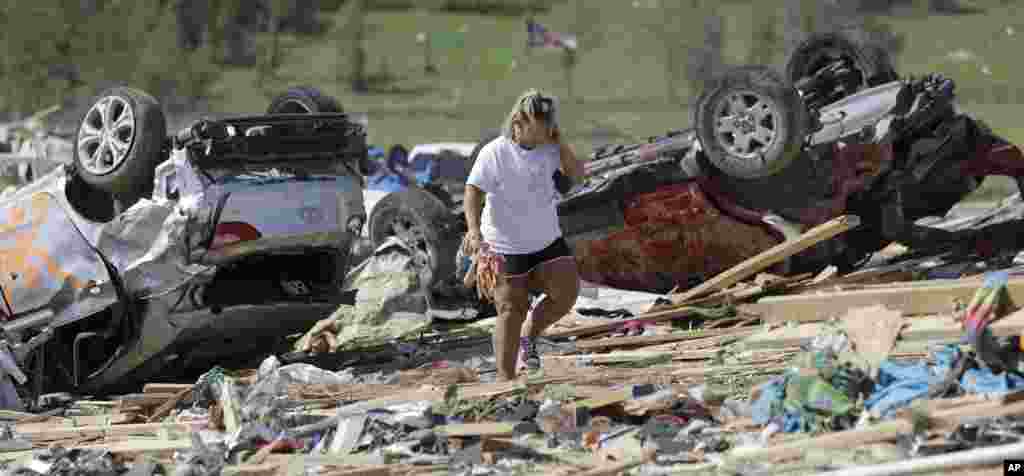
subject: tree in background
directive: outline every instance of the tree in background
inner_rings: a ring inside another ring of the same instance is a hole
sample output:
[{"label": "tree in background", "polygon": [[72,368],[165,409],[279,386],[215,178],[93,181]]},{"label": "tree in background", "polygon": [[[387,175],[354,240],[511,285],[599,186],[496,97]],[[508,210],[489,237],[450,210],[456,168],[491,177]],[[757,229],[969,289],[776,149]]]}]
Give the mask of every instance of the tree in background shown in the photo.
[{"label": "tree in background", "polygon": [[2,51],[4,56],[3,81],[4,106],[19,117],[62,100],[68,80],[53,74],[55,65],[70,66],[69,60],[72,53],[70,38],[71,25],[75,20],[61,0],[36,0],[26,4],[20,4],[15,8],[8,3],[4,9],[5,22]]},{"label": "tree in background", "polygon": [[685,75],[690,87],[691,95],[697,94],[704,89],[707,82],[724,68],[725,62],[723,54],[724,46],[724,20],[719,11],[719,2],[715,0],[690,0],[693,14],[700,11],[700,15],[693,15],[698,19],[703,19],[702,26],[697,28],[699,36],[696,43],[692,43],[687,47],[689,61],[686,66]]},{"label": "tree in background", "polygon": [[337,73],[337,79],[349,82],[352,91],[358,93],[366,93],[369,89],[368,80],[366,74],[366,66],[367,56],[364,43],[365,33],[365,20],[371,0],[349,0],[346,7],[339,11],[338,16],[342,21],[337,23],[335,39],[339,46],[339,57]]},{"label": "tree in background", "polygon": [[746,61],[749,64],[758,64],[769,65],[773,64],[780,45],[780,39],[777,27],[780,19],[777,14],[777,6],[773,1],[763,0],[751,2],[752,17],[751,42]]},{"label": "tree in background", "polygon": [[576,101],[574,84],[576,77],[576,68],[581,57],[601,47],[606,40],[606,27],[601,20],[602,8],[600,2],[595,2],[591,0],[572,0],[571,10],[573,15],[573,19],[569,26],[569,33],[575,37],[576,43],[576,48],[563,48],[562,57],[562,65],[565,72],[565,77],[568,99]]},{"label": "tree in background", "polygon": [[843,2],[825,2],[818,0],[785,0],[784,10],[785,50],[788,56],[804,38],[814,33],[840,31],[861,43],[876,46],[888,52],[894,59],[904,48],[904,35],[895,31],[885,22],[880,21],[880,14],[875,8],[874,3],[868,2],[866,7],[861,4],[866,0],[854,0]]},{"label": "tree in background", "polygon": [[210,2],[205,0],[177,0],[175,7],[177,30],[177,48],[193,52],[204,44],[205,34],[211,15]]},{"label": "tree in background", "polygon": [[270,0],[269,29],[272,37],[271,41],[271,45],[265,55],[265,60],[260,72],[260,84],[264,80],[265,76],[269,74],[273,76],[280,64],[280,36],[283,25],[289,12],[288,13],[290,0]]},{"label": "tree in background", "polygon": [[209,24],[209,35],[210,51],[215,63],[234,66],[247,67],[257,64],[259,57],[253,37],[253,33],[259,31],[268,23],[269,10],[265,0],[212,0],[212,15]]},{"label": "tree in background", "polygon": [[142,46],[141,52],[136,57],[137,67],[132,77],[132,82],[156,97],[170,112],[195,109],[201,101],[209,96],[211,87],[220,76],[220,68],[213,60],[214,56],[210,42],[205,42],[194,50],[177,49],[173,47],[178,41],[178,14],[169,7],[159,13],[157,25],[151,32],[137,40]]},{"label": "tree in background", "polygon": [[319,34],[323,32],[324,26],[318,19],[317,14],[319,10],[318,0],[292,0],[284,2],[281,6],[288,9],[286,13],[282,10],[281,24],[279,25],[279,29],[300,34],[309,35]]},{"label": "tree in background", "polygon": [[683,104],[678,91],[680,78],[687,82],[686,86],[690,91],[700,92],[704,79],[716,73],[722,62],[722,19],[717,11],[717,2],[702,0],[637,0],[633,2],[633,8],[642,10],[644,14],[638,16],[650,32],[655,35],[663,48],[661,52],[667,99],[673,104]]}]

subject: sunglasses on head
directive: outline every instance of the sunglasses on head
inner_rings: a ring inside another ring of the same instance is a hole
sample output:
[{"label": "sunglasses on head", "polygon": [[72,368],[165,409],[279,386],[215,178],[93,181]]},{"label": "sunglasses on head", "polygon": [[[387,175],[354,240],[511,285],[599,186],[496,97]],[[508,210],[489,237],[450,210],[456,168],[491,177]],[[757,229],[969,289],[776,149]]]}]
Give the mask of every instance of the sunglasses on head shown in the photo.
[{"label": "sunglasses on head", "polygon": [[552,98],[547,97],[538,94],[525,97],[522,100],[521,105],[527,106],[530,101],[533,101],[532,107],[523,108],[523,114],[528,114],[531,112],[538,118],[545,120],[549,120],[554,110],[554,102]]}]

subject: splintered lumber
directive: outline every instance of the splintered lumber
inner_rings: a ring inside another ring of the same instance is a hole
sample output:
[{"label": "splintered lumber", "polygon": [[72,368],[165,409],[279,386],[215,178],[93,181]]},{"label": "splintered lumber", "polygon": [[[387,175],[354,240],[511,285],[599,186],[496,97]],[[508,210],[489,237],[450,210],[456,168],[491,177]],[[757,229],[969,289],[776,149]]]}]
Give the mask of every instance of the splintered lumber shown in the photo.
[{"label": "splintered lumber", "polygon": [[25,429],[15,428],[19,435],[29,440],[51,440],[67,438],[109,436],[152,435],[163,429],[179,432],[188,432],[192,427],[186,424],[152,423],[132,424],[67,427],[50,426],[43,428],[38,427]]},{"label": "splintered lumber", "polygon": [[619,351],[606,354],[594,354],[559,356],[542,356],[543,362],[561,362],[569,364],[573,364],[577,367],[582,367],[594,365],[605,365],[621,363],[637,363],[654,360],[672,360],[673,353],[664,351],[659,352],[637,351]]},{"label": "splintered lumber", "polygon": [[117,401],[121,403],[124,406],[158,406],[175,397],[175,394],[171,393],[143,393],[141,394],[137,394],[125,395],[117,398]]},{"label": "splintered lumber", "polygon": [[471,436],[492,437],[510,436],[514,434],[515,423],[509,422],[495,422],[493,423],[477,423],[455,424],[445,425],[439,426],[434,429],[435,433],[448,437],[467,437]]},{"label": "splintered lumber", "polygon": [[187,389],[191,389],[195,384],[160,383],[150,383],[143,386],[143,393],[172,394],[178,393]]},{"label": "splintered lumber", "polygon": [[[351,404],[346,406],[350,412],[355,413],[383,407],[409,401],[419,401],[444,402],[445,386],[425,386],[420,388],[410,389],[374,399]],[[489,383],[457,384],[460,399],[492,398],[520,391],[525,383],[521,381],[502,381]],[[556,376],[525,382],[531,386],[539,386],[564,382],[573,380],[573,376]],[[310,415],[323,416],[333,416],[337,414],[338,408],[312,410],[307,413]]]},{"label": "splintered lumber", "polygon": [[[730,453],[731,457],[763,461],[799,457],[807,450],[850,448],[897,439],[902,435],[913,432],[913,423],[910,419],[899,418],[860,428],[837,432],[759,448],[744,447],[735,449]],[[1024,414],[1024,402],[1005,403],[1004,401],[996,400],[935,412],[928,417],[932,425],[951,430],[961,423],[977,418],[998,417]]]},{"label": "splintered lumber", "polygon": [[742,262],[689,290],[672,296],[671,299],[674,304],[682,303],[711,292],[731,286],[769,267],[801,252],[820,242],[827,240],[856,227],[860,225],[860,217],[853,215],[844,215],[836,218],[808,230],[798,238],[781,243]]},{"label": "splintered lumber", "polygon": [[[645,313],[633,318],[617,320],[613,322],[584,326],[562,331],[545,333],[543,337],[550,338],[579,337],[609,332],[626,327],[629,323],[638,322],[654,324],[697,315],[700,309],[688,307],[681,307],[673,309]],[[736,332],[736,329],[718,329],[702,330],[698,329],[686,332],[698,333],[695,337],[702,337],[724,335],[719,332]]]},{"label": "splintered lumber", "polygon": [[614,476],[633,468],[654,461],[655,459],[655,451],[649,448],[644,450],[641,456],[631,461],[625,462],[619,464],[604,466],[580,472],[572,473],[572,476]]},{"label": "splintered lumber", "polygon": [[[705,306],[716,305],[729,302],[743,301],[766,293],[798,289],[808,286],[808,281],[813,278],[813,273],[805,273],[794,276],[782,277],[768,282],[745,285],[738,288],[730,286],[703,297],[699,297],[691,300],[683,301],[672,304],[655,304],[648,308],[648,312],[670,310],[685,306]],[[669,294],[676,294],[675,287]]]},{"label": "splintered lumber", "polygon": [[180,402],[189,396],[193,390],[193,385],[189,385],[188,388],[183,389],[168,399],[160,406],[156,409],[154,411],[147,421],[151,423],[158,421],[168,415],[174,408]]},{"label": "splintered lumber", "polygon": [[620,337],[597,340],[576,342],[575,346],[577,351],[592,351],[602,349],[629,347],[637,347],[667,343],[716,336],[735,336],[739,337],[751,335],[755,331],[747,329],[708,329],[710,330],[680,331],[662,335]]},{"label": "splintered lumber", "polygon": [[544,337],[552,338],[577,337],[596,334],[613,331],[622,328],[632,322],[648,322],[652,323],[665,322],[697,314],[695,308],[678,308],[668,310],[645,313],[630,319],[617,320],[612,322],[579,327],[563,331],[551,332],[545,333]]},{"label": "splintered lumber", "polygon": [[[899,342],[907,343],[935,341],[954,341],[959,339],[965,332],[958,323],[947,317],[925,317],[909,319],[903,318],[904,325],[899,334]],[[749,349],[787,347],[799,346],[810,342],[817,336],[827,331],[825,323],[813,322],[802,324],[794,328],[781,328],[751,336],[744,340],[744,346]],[[996,337],[1007,337],[1024,333],[1024,310],[1019,310],[991,323],[988,328]]]},{"label": "splintered lumber", "polygon": [[[169,453],[191,449],[193,443],[187,438],[173,440],[161,439],[135,439],[115,442],[69,446],[67,449],[88,450],[103,450],[111,453],[128,456],[157,453]],[[28,450],[13,452],[0,452],[0,460],[10,461],[32,456],[36,450]]]},{"label": "splintered lumber", "polygon": [[[756,303],[743,306],[743,311],[760,314],[766,322],[796,321],[801,322],[823,321],[854,308],[880,305],[899,310],[905,315],[921,315],[949,313],[954,309],[956,302],[967,304],[983,282],[975,279],[962,280],[937,280],[933,282],[918,282],[894,283],[884,288],[761,298]],[[1015,310],[1020,308],[1019,303],[1024,302],[1024,278],[1012,278],[1007,281],[1004,294],[1000,299],[1004,309]]]}]

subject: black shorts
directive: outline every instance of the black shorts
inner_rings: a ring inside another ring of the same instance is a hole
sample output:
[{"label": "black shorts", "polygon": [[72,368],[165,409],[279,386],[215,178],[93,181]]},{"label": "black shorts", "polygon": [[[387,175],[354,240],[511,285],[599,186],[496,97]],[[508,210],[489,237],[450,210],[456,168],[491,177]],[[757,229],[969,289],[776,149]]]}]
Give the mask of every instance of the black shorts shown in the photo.
[{"label": "black shorts", "polygon": [[526,276],[536,267],[541,264],[561,258],[574,256],[563,237],[558,237],[554,242],[538,252],[527,254],[502,254],[504,265],[504,276],[511,277]]}]

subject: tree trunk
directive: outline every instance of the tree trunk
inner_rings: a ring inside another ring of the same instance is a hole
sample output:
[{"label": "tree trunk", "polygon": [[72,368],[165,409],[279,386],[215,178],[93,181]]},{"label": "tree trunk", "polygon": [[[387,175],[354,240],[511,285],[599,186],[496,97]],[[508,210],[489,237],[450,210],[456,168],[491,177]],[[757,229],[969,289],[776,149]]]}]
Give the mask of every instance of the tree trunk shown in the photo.
[{"label": "tree trunk", "polygon": [[278,28],[297,33],[304,34],[314,34],[320,32],[320,25],[317,19],[318,3],[316,0],[294,0],[290,11],[286,12],[279,12],[278,15],[282,20],[282,24]]},{"label": "tree trunk", "polygon": [[575,68],[577,64],[577,60],[575,52],[571,49],[565,48],[563,54],[563,66],[568,96],[569,101],[575,101],[574,86],[574,76]]},{"label": "tree trunk", "polygon": [[210,5],[210,17],[208,21],[208,37],[211,64],[219,64],[223,61],[224,37],[224,30],[225,20],[228,10],[225,0],[211,0]]},{"label": "tree trunk", "polygon": [[281,19],[280,17],[274,17],[271,22],[272,41],[269,65],[271,71],[275,71],[279,67],[280,55],[280,43]]},{"label": "tree trunk", "polygon": [[[663,43],[665,47],[665,63],[664,61],[667,98],[671,104],[679,104],[679,98],[675,88],[675,73],[676,69],[675,62],[675,49],[669,39],[665,38]],[[668,32],[663,32],[664,35],[668,36]]]},{"label": "tree trunk", "polygon": [[352,78],[352,88],[355,93],[363,93],[368,92],[369,88],[365,74],[366,64],[366,52],[363,45],[365,18],[367,4],[367,0],[354,0],[355,28],[352,47],[354,55]]},{"label": "tree trunk", "polygon": [[203,33],[206,28],[206,23],[209,16],[209,11],[207,2],[196,0],[179,0],[176,6],[176,12],[178,31],[178,47],[184,50],[191,51],[201,47],[203,40]]}]

